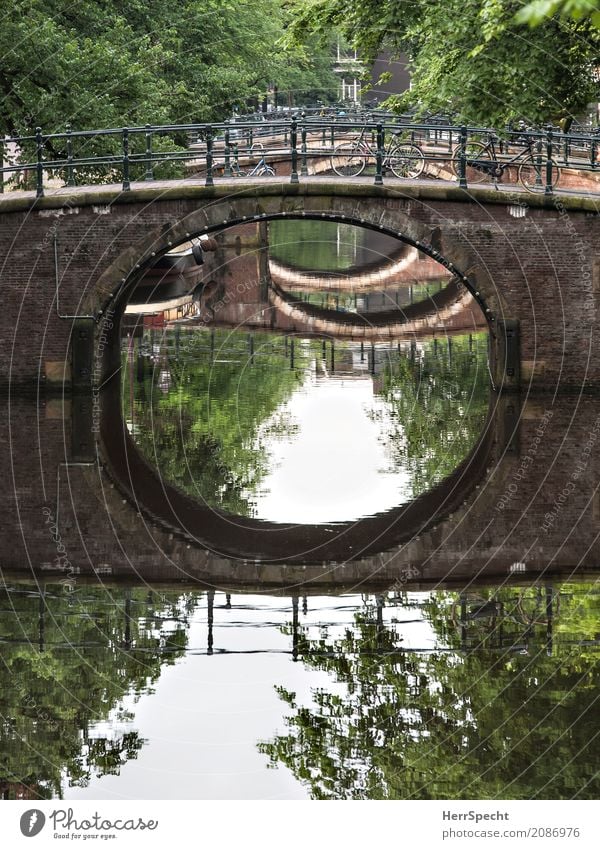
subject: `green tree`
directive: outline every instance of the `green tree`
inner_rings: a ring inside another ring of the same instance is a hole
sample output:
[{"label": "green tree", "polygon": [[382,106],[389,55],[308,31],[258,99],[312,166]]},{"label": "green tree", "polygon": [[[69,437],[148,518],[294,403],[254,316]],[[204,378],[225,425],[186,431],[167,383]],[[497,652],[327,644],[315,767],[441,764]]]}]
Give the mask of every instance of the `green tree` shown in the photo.
[{"label": "green tree", "polygon": [[[198,595],[172,594],[160,596],[141,590],[121,590],[108,592],[83,585],[70,594],[59,584],[44,586],[41,595],[33,585],[19,584],[0,590],[0,641],[4,644],[0,666],[0,793],[8,798],[24,794],[49,798],[60,795],[65,772],[71,785],[85,786],[92,777],[118,773],[125,761],[136,757],[144,742],[135,730],[126,728],[133,716],[118,706],[126,695],[148,692],[159,677],[162,667],[174,663],[186,648],[188,619],[197,602]],[[110,735],[94,732],[94,724],[111,717],[125,727]]]},{"label": "green tree", "polygon": [[398,468],[405,468],[410,472],[414,497],[425,492],[453,471],[475,446],[486,421],[489,403],[489,376],[487,368],[487,333],[425,342],[418,357],[416,350],[410,355],[386,361],[379,392],[390,408],[390,426],[384,437],[392,463]]},{"label": "green tree", "polygon": [[270,84],[279,83],[281,89],[319,89],[334,94],[336,83],[328,58],[329,47],[315,46],[314,39],[300,40],[291,48],[281,42],[289,19],[285,6],[280,0],[232,2],[185,0],[176,7],[161,0],[128,4],[125,14],[123,4],[108,0],[99,4],[86,0],[74,4],[59,0],[19,0],[15,3],[0,0],[3,24],[0,35],[3,65],[0,77],[0,124],[2,132],[28,134],[39,125],[47,132],[63,131],[67,121],[76,129],[212,121],[228,117],[234,105],[242,106],[249,98],[261,96]]},{"label": "green tree", "polygon": [[[166,480],[208,504],[238,515],[253,515],[253,500],[268,469],[269,440],[289,435],[291,426],[288,421],[277,416],[265,431],[265,424],[306,379],[308,365],[306,352],[298,351],[294,369],[289,367],[287,341],[264,334],[251,334],[256,357],[250,353],[247,334],[229,331],[199,332],[187,335],[180,346],[177,330],[166,330],[161,341],[161,356],[142,381],[133,383],[134,399],[133,417],[130,407],[130,370],[124,365],[123,400],[125,416],[134,420],[133,436],[141,450]],[[167,374],[169,384],[160,388],[160,382]]]},{"label": "green tree", "polygon": [[471,124],[503,126],[507,122],[521,117],[538,123],[577,114],[591,101],[597,99],[598,85],[594,72],[600,58],[600,36],[588,19],[575,20],[555,17],[544,20],[534,31],[523,27],[514,19],[521,6],[518,0],[437,0],[422,5],[402,0],[367,0],[359,5],[347,0],[316,0],[310,4],[297,4],[294,31],[300,38],[307,31],[325,33],[330,26],[340,27],[368,63],[383,49],[389,50],[395,59],[401,51],[409,56],[411,71],[411,91],[402,96],[389,98],[388,104],[399,111],[411,105],[423,110],[451,112]]},{"label": "green tree", "polygon": [[527,23],[531,26],[536,26],[551,17],[558,15],[576,20],[580,20],[589,17],[595,27],[600,28],[600,2],[596,0],[534,0],[521,9],[517,15],[517,21]]}]

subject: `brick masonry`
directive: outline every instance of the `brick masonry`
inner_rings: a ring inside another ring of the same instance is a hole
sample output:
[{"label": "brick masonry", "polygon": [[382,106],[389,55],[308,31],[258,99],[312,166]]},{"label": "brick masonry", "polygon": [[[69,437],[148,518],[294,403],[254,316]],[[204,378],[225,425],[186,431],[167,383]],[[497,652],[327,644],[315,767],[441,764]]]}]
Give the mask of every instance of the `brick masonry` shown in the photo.
[{"label": "brick masonry", "polygon": [[335,564],[318,562],[295,551],[296,561],[283,564],[210,552],[210,540],[186,539],[156,524],[147,513],[143,499],[133,503],[98,465],[73,465],[72,445],[75,435],[78,399],[35,401],[22,398],[0,406],[0,470],[6,485],[0,493],[3,520],[0,524],[0,568],[7,575],[19,572],[40,580],[61,580],[75,589],[87,580],[146,582],[287,591],[292,587],[310,592],[447,585],[534,578],[597,570],[599,559],[600,503],[596,489],[600,470],[600,402],[592,396],[531,399],[521,407],[518,395],[495,400],[491,415],[489,466],[465,476],[452,501],[457,504],[452,515],[438,515],[429,529],[403,545],[362,558],[343,558]]},{"label": "brick masonry", "polygon": [[[348,222],[362,221],[391,233],[400,232],[430,251],[449,259],[468,279],[497,324],[508,318],[520,322],[521,366],[526,388],[600,387],[600,361],[594,354],[593,336],[597,326],[599,220],[596,201],[565,194],[556,199],[475,188],[469,194],[450,186],[407,186],[403,191],[356,182],[349,186],[313,176],[297,186],[273,181],[241,186],[237,180],[207,189],[192,181],[135,186],[127,195],[110,187],[58,191],[38,201],[24,194],[0,198],[0,240],[3,258],[3,308],[0,320],[0,385],[33,388],[69,373],[72,316],[94,315],[98,334],[101,327],[101,312],[117,302],[115,294],[124,281],[134,280],[162,252],[200,231],[212,232],[235,220],[259,216],[315,214]],[[58,261],[58,302],[55,275],[55,248]]]}]

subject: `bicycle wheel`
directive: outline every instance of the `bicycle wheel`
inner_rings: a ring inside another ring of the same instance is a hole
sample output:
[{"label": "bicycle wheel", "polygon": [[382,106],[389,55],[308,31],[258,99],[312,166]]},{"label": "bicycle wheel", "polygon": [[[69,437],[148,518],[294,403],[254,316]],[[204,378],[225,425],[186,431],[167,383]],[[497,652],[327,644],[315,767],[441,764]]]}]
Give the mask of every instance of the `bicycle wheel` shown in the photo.
[{"label": "bicycle wheel", "polygon": [[[519,168],[518,175],[518,182],[528,191],[532,193],[544,193],[546,188],[547,176],[547,159],[533,155],[523,161]],[[551,180],[552,189],[558,184],[560,177],[560,169],[555,161],[551,160],[552,165]]]},{"label": "bicycle wheel", "polygon": [[[468,142],[466,146],[466,168],[465,168],[467,184],[475,184],[493,180],[493,173],[494,161],[488,148],[483,144],[479,142]],[[453,149],[451,164],[453,172],[458,179],[460,176],[460,156],[461,150],[460,145]]]},{"label": "bicycle wheel", "polygon": [[424,156],[421,150],[418,146],[411,143],[405,143],[401,144],[397,144],[390,148],[387,158],[387,163],[396,177],[416,179],[422,174],[425,166],[425,161]]},{"label": "bicycle wheel", "polygon": [[331,165],[335,173],[340,176],[347,177],[352,177],[360,175],[364,170],[366,166],[366,157],[361,151],[356,144],[349,142],[338,144],[331,156]]}]

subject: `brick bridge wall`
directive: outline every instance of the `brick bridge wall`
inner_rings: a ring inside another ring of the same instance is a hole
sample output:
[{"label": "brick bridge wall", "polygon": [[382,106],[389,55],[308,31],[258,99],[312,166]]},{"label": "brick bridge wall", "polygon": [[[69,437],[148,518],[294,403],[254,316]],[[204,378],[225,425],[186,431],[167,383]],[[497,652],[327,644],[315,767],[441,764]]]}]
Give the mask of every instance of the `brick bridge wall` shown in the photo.
[{"label": "brick bridge wall", "polygon": [[71,580],[76,589],[80,580],[186,583],[202,583],[221,588],[252,588],[316,592],[429,586],[439,582],[463,585],[489,579],[526,578],[598,568],[600,517],[597,483],[600,472],[600,403],[594,397],[545,399],[527,402],[521,411],[518,396],[507,396],[496,405],[492,426],[494,437],[489,470],[478,480],[470,481],[462,504],[452,516],[442,517],[432,529],[393,551],[336,564],[298,563],[285,565],[230,558],[209,552],[204,544],[182,538],[156,526],[144,512],[144,504],[132,505],[97,465],[72,465],[78,445],[78,399],[49,399],[45,402],[17,399],[0,407],[0,439],[11,449],[0,454],[0,469],[5,485],[0,494],[3,521],[0,525],[0,567],[7,579],[16,572],[37,576],[37,580]]},{"label": "brick bridge wall", "polygon": [[[32,387],[69,373],[72,316],[93,315],[96,319],[96,338],[108,328],[98,320],[123,280],[134,280],[156,257],[195,232],[214,230],[239,217],[315,214],[349,222],[361,220],[392,234],[399,231],[433,251],[439,251],[467,276],[498,323],[506,318],[520,321],[522,372],[526,385],[547,389],[557,385],[600,386],[600,358],[594,356],[593,335],[597,328],[597,302],[600,285],[600,222],[594,201],[562,195],[559,202],[532,195],[508,194],[473,188],[470,194],[451,186],[408,186],[403,190],[312,178],[297,186],[271,181],[243,187],[238,180],[209,189],[192,183],[140,185],[126,195],[110,187],[62,190],[37,201],[26,194],[0,197],[3,305],[0,321],[0,384]],[[59,296],[56,300],[55,249],[58,260]]]}]

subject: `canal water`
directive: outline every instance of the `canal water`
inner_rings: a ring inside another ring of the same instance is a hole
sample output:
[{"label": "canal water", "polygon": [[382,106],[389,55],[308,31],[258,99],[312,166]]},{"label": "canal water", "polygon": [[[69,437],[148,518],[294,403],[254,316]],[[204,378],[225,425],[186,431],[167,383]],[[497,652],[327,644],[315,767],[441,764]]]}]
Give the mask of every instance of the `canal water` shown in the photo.
[{"label": "canal water", "polygon": [[[140,501],[132,505],[122,481],[111,481],[111,453],[86,456],[86,403],[22,400],[6,410],[14,464],[43,469],[43,510],[28,509],[35,486],[18,489],[14,560],[7,554],[0,569],[1,791],[4,798],[124,799],[465,799],[598,798],[599,782],[600,586],[596,579],[593,541],[600,526],[596,461],[582,452],[600,423],[597,399],[498,400],[490,379],[488,331],[444,267],[379,234],[347,226],[305,221],[273,223],[258,241],[248,230],[222,238],[220,259],[195,288],[184,309],[138,304],[122,323],[117,441],[125,440],[164,486],[230,523],[233,537],[249,522],[267,537],[281,524],[294,529],[393,526],[416,514],[422,530],[389,550],[370,539],[369,556],[342,564],[290,550],[290,564],[262,560],[246,550],[237,559],[156,515]],[[558,489],[576,468],[578,487]],[[35,421],[35,434],[14,423]],[[425,515],[434,493],[436,516]]]},{"label": "canal water", "polygon": [[481,333],[411,344],[342,342],[195,327],[185,334],[178,329],[148,330],[124,353],[123,405],[128,429],[147,460],[161,470],[162,477],[212,506],[236,515],[281,522],[321,522],[357,520],[411,501],[450,474],[475,446],[487,417],[489,402],[486,335]]},{"label": "canal water", "polygon": [[391,592],[379,595],[284,597],[83,586],[68,598],[59,584],[44,584],[41,592],[30,584],[6,582],[0,594],[0,632],[2,643],[2,779],[5,797],[230,799],[363,798],[597,798],[600,591],[596,583],[553,582],[535,586],[484,587],[467,591]]}]

